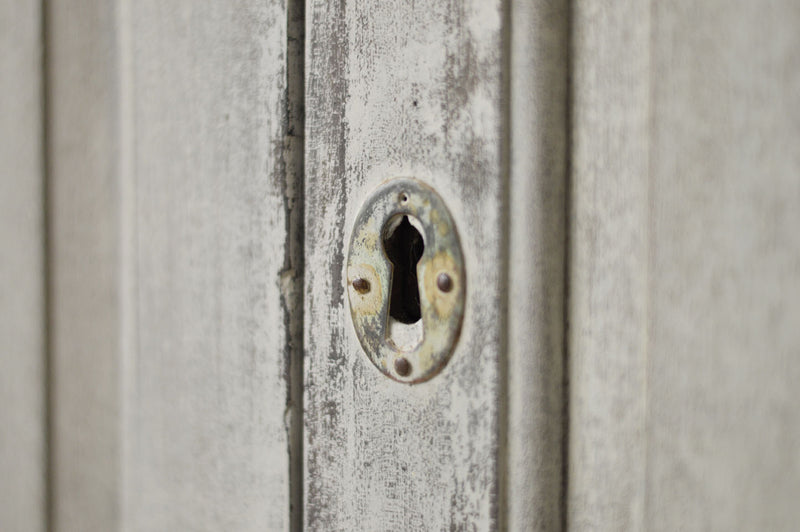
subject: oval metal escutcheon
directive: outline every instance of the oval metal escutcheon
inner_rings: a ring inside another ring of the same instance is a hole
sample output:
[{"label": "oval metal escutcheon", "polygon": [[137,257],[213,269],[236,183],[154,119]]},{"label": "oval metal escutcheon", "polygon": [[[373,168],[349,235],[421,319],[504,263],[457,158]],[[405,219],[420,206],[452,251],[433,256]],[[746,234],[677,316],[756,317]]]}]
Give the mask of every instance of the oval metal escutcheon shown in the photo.
[{"label": "oval metal escutcheon", "polygon": [[413,178],[396,178],[383,184],[366,200],[357,217],[350,244],[347,267],[348,292],[351,314],[356,334],[364,351],[377,368],[392,379],[410,384],[425,381],[436,375],[447,363],[452,354],[459,336],[464,312],[466,287],[464,263],[457,232],[453,220],[442,199],[434,190]]}]

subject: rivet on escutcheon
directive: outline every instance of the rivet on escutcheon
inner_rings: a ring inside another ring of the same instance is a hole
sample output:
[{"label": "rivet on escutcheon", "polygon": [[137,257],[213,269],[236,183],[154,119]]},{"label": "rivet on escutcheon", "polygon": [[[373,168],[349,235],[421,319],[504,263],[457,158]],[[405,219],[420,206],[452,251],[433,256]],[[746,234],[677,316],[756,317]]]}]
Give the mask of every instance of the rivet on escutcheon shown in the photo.
[{"label": "rivet on escutcheon", "polygon": [[452,280],[447,273],[440,273],[437,278],[437,287],[443,292],[449,292],[452,288]]},{"label": "rivet on escutcheon", "polygon": [[370,289],[370,285],[369,281],[363,278],[356,278],[352,283],[353,288],[359,293],[362,294],[368,293]]}]

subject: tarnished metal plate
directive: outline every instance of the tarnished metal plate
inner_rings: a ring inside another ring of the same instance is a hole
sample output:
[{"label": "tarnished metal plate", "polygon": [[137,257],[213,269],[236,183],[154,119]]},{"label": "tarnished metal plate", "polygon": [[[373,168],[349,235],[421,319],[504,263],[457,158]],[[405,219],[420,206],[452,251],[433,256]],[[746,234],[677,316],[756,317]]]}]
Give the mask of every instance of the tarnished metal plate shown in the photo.
[{"label": "tarnished metal plate", "polygon": [[[459,335],[464,311],[466,284],[463,258],[457,232],[451,216],[440,196],[429,187],[412,178],[397,178],[383,184],[367,199],[357,217],[350,244],[347,269],[348,293],[352,318],[356,334],[366,354],[378,369],[393,379],[410,384],[424,381],[436,375],[446,364],[452,354]],[[421,321],[411,324],[400,324],[390,316],[390,298],[401,294],[392,294],[392,279],[394,268],[383,243],[396,228],[404,215],[422,236],[424,248],[416,266]]]}]

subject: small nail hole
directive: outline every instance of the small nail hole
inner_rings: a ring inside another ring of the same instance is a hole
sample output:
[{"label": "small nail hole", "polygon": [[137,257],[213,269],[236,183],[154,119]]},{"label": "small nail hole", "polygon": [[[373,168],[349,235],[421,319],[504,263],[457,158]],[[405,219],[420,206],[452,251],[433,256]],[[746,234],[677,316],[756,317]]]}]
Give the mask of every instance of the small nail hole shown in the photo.
[{"label": "small nail hole", "polygon": [[409,199],[406,193],[402,193],[399,195],[399,199],[400,203],[407,203],[408,199]]}]

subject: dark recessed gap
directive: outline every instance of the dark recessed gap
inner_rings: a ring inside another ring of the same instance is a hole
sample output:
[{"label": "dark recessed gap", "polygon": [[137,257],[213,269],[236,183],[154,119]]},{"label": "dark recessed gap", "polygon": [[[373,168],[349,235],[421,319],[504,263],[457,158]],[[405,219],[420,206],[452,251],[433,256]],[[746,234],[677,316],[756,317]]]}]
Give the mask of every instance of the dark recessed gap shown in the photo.
[{"label": "dark recessed gap", "polygon": [[284,5],[286,10],[285,139],[282,161],[284,165],[284,180],[282,188],[286,224],[285,251],[283,271],[293,273],[290,280],[290,287],[282,298],[282,305],[284,312],[284,332],[287,336],[285,347],[288,361],[286,408],[289,412],[289,531],[296,532],[304,531],[304,472],[303,467],[304,447],[304,362],[304,285],[305,259],[303,243],[305,239],[305,180],[304,141],[305,119],[305,33],[306,21],[304,0],[288,0]]}]

